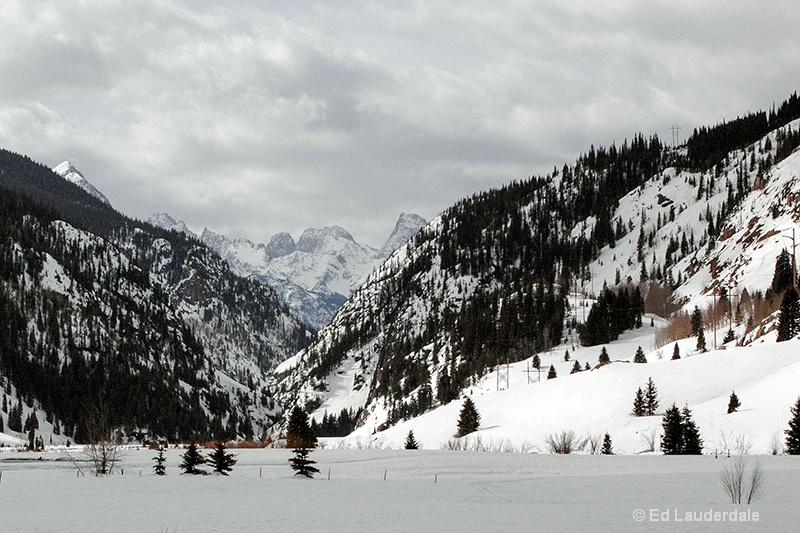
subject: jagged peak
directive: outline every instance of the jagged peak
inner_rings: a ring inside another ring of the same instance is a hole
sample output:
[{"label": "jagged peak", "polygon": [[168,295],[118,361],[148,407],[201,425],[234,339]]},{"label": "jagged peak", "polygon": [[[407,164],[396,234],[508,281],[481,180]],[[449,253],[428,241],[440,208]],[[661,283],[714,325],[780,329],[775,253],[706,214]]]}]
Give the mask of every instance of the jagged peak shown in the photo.
[{"label": "jagged peak", "polygon": [[52,169],[57,175],[76,185],[95,198],[107,205],[112,206],[107,197],[89,182],[79,170],[69,161],[64,161]]}]

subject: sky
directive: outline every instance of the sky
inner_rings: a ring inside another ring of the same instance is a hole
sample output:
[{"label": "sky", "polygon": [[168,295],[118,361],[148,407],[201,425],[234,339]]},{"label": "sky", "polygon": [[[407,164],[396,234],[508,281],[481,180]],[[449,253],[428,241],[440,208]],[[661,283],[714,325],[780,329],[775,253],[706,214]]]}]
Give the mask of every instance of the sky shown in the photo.
[{"label": "sky", "polygon": [[678,124],[682,141],[695,129],[780,103],[800,87],[800,3],[792,1],[564,1],[520,0],[355,1],[177,0],[0,0],[0,145],[52,167],[68,159],[125,214],[142,219],[161,211],[183,220],[196,232],[205,227],[226,235],[265,243],[276,232],[288,231],[297,239],[304,228],[341,225],[360,242],[380,248],[401,212],[416,213],[430,220],[462,197],[570,164],[591,146],[617,144],[639,132],[672,142],[671,126]]}]

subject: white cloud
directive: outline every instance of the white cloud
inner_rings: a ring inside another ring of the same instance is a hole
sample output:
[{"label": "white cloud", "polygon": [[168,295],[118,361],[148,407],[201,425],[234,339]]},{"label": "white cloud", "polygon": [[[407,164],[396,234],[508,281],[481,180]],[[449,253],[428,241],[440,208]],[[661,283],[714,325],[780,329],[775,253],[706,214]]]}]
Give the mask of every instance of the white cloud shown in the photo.
[{"label": "white cloud", "polygon": [[784,2],[557,2],[553,1],[443,2],[230,2],[115,0],[60,3],[13,0],[5,4],[0,19],[0,144],[51,165],[70,158],[123,211],[140,218],[165,210],[193,225],[263,241],[277,231],[300,232],[304,227],[340,224],[367,243],[379,246],[401,211],[417,211],[430,218],[460,197],[572,161],[591,144],[609,144],[642,131],[668,137],[670,124],[680,124],[684,131],[778,102],[797,89],[800,6]]}]

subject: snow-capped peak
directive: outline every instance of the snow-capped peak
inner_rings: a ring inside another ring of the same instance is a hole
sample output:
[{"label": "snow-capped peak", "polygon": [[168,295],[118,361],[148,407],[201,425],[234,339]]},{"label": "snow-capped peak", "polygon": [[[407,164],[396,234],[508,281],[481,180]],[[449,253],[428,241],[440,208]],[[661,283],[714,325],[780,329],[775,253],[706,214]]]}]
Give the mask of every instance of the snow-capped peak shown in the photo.
[{"label": "snow-capped peak", "polygon": [[177,231],[185,234],[191,237],[197,237],[187,226],[182,220],[176,220],[167,213],[158,213],[150,216],[147,221],[151,225],[170,231]]},{"label": "snow-capped peak", "polygon": [[111,206],[111,204],[107,197],[95,187],[83,176],[81,172],[74,167],[69,161],[65,161],[52,169],[54,172],[68,181],[78,186],[92,196],[109,206]]},{"label": "snow-capped peak", "polygon": [[418,215],[412,214],[401,213],[392,232],[378,255],[379,258],[386,258],[403,245],[423,227],[427,225],[427,221]]}]

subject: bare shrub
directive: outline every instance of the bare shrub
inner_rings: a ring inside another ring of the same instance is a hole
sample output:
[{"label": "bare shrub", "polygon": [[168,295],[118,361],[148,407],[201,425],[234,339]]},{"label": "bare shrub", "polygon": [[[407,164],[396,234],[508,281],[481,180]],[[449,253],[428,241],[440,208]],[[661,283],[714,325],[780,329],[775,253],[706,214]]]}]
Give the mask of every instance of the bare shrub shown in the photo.
[{"label": "bare shrub", "polygon": [[587,444],[586,440],[581,440],[577,438],[574,431],[570,430],[562,430],[561,432],[548,435],[545,440],[547,447],[551,453],[562,454],[568,454],[583,450]]},{"label": "bare shrub", "polygon": [[587,434],[587,437],[585,438],[585,442],[591,455],[599,454],[601,448],[603,437],[598,434]]},{"label": "bare shrub", "polygon": [[770,440],[770,451],[772,455],[779,455],[784,453],[784,443],[780,432],[774,432]]},{"label": "bare shrub", "polygon": [[651,452],[656,452],[656,440],[657,432],[655,429],[648,431],[642,431],[641,437],[643,448],[642,453]]},{"label": "bare shrub", "polygon": [[723,488],[733,504],[740,504],[744,502],[749,505],[763,494],[764,486],[764,476],[760,461],[755,462],[748,479],[747,472],[747,461],[746,456],[740,455],[732,459],[730,463],[725,466],[722,472],[721,477]]},{"label": "bare shrub", "polygon": [[720,429],[720,444],[723,452],[727,453],[729,455],[732,453],[736,455],[748,455],[751,453],[752,445],[751,441],[744,432],[737,434],[731,432],[725,433]]},{"label": "bare shrub", "polygon": [[670,321],[668,326],[659,330],[655,334],[654,347],[657,349],[669,344],[672,344],[677,341],[691,336],[691,323],[689,313],[679,313]]}]

